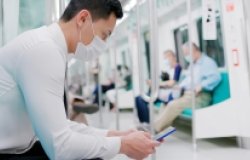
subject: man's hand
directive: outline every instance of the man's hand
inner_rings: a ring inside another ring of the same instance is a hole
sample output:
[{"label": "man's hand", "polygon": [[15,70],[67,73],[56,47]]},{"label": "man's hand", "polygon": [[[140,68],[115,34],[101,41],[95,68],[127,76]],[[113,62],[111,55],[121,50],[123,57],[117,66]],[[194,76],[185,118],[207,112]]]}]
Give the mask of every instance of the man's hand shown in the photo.
[{"label": "man's hand", "polygon": [[140,131],[138,131],[130,134],[121,138],[121,146],[120,153],[127,155],[129,157],[137,160],[141,160],[147,157],[151,154],[155,152],[155,147],[159,146],[160,144],[160,142],[155,141],[151,139],[151,135],[148,133]]},{"label": "man's hand", "polygon": [[198,95],[202,90],[202,86],[200,85],[199,85],[195,87],[195,94]]}]

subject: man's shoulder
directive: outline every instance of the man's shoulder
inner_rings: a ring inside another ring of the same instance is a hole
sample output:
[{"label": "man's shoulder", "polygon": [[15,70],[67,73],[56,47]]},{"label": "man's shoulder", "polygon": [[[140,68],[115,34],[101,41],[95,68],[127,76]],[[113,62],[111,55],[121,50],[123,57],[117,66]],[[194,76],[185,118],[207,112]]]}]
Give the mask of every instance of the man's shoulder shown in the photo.
[{"label": "man's shoulder", "polygon": [[216,65],[216,64],[215,60],[207,55],[203,54],[202,58],[203,56],[203,63],[209,65]]}]

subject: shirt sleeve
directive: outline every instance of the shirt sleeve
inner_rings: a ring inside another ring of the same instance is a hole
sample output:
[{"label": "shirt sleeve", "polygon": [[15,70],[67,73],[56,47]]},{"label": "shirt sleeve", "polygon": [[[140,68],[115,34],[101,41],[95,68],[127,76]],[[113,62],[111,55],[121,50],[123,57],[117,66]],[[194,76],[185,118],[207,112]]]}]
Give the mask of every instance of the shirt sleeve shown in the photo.
[{"label": "shirt sleeve", "polygon": [[206,65],[203,65],[203,71],[205,72],[202,72],[202,78],[201,83],[202,89],[209,91],[211,91],[218,85],[221,80],[220,74],[218,70],[218,68],[215,62],[211,60],[206,62]]},{"label": "shirt sleeve", "polygon": [[179,84],[179,87],[185,89],[189,89],[190,84],[191,82],[190,71],[190,67],[188,67],[187,72],[185,74],[184,79],[181,80]]},{"label": "shirt sleeve", "polygon": [[108,130],[105,130],[92,127],[88,126],[84,124],[82,124],[72,121],[68,120],[68,122],[70,126],[70,128],[74,131],[78,132],[82,134],[94,134],[94,135],[106,137],[108,133]]},{"label": "shirt sleeve", "polygon": [[84,159],[98,158],[111,159],[119,152],[121,144],[121,137],[105,137],[106,131],[97,130],[93,128],[71,122],[67,120],[64,108],[63,97],[64,87],[65,61],[63,56],[57,48],[48,42],[43,43],[35,46],[28,50],[26,54],[22,55],[16,72],[18,84],[26,104],[26,109],[34,130],[44,149],[49,158],[53,160],[61,160]]}]

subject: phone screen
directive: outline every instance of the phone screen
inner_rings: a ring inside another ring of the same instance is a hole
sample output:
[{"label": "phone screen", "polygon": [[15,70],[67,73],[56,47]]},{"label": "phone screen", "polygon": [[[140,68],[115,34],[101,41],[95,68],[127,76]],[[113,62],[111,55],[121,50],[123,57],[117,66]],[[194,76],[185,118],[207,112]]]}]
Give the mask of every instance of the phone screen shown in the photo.
[{"label": "phone screen", "polygon": [[154,137],[154,140],[161,141],[166,137],[174,133],[176,130],[174,127],[168,127],[167,129],[158,134]]}]

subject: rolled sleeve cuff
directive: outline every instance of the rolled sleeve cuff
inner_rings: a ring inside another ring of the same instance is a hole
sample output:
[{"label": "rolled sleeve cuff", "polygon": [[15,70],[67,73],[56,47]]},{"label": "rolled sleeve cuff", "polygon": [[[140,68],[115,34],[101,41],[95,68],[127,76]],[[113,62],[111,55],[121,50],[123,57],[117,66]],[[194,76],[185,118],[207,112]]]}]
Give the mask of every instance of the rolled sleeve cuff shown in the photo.
[{"label": "rolled sleeve cuff", "polygon": [[108,160],[112,159],[113,158],[118,154],[119,154],[121,146],[121,138],[119,137],[107,137],[107,145],[106,147],[108,148],[106,148],[108,152],[104,157],[102,157],[103,159]]}]

